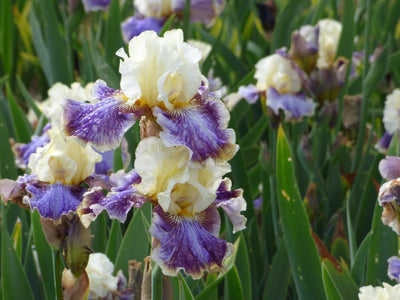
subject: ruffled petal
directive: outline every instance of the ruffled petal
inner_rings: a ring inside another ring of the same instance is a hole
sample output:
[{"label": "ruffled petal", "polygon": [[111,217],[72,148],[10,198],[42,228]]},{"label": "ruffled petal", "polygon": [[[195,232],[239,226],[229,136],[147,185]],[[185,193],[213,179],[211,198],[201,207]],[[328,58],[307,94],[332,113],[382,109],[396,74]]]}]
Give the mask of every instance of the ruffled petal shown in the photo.
[{"label": "ruffled petal", "polygon": [[108,213],[111,219],[116,219],[123,223],[126,219],[128,213],[132,207],[140,208],[144,202],[151,200],[137,192],[136,188],[132,185],[135,184],[140,183],[140,176],[133,170],[127,174],[122,171],[111,175],[110,182],[113,186],[107,195],[104,194],[102,187],[94,187],[84,194],[84,199],[78,210],[80,216],[83,224],[88,227],[93,220],[105,209]]},{"label": "ruffled petal", "polygon": [[311,99],[306,97],[305,94],[279,94],[275,88],[271,87],[267,91],[267,105],[278,115],[280,109],[284,110],[286,120],[295,119],[300,118],[304,116],[311,116],[314,114],[315,104]]},{"label": "ruffled petal", "polygon": [[52,184],[47,184],[37,181],[38,182],[33,181],[26,185],[26,191],[30,192],[30,197],[27,199],[32,209],[37,209],[42,217],[57,220],[63,215],[76,210],[81,201],[86,190],[84,187],[74,185]]},{"label": "ruffled petal", "polygon": [[217,197],[215,201],[216,203],[216,207],[221,207],[228,216],[234,226],[233,233],[246,229],[246,224],[247,218],[239,213],[242,211],[245,211],[248,205],[242,195],[244,190],[240,189],[231,191],[231,183],[230,179],[226,178],[221,183],[216,193]]},{"label": "ruffled petal", "polygon": [[206,210],[197,214],[192,218],[180,217],[164,212],[159,205],[153,209],[154,214],[150,231],[153,237],[152,257],[160,266],[164,274],[170,276],[176,276],[181,269],[194,279],[198,279],[202,277],[204,271],[211,272],[221,272],[225,271],[223,263],[224,259],[233,254],[233,245],[217,237],[219,233],[220,223],[219,215],[217,211],[214,207],[210,207]]},{"label": "ruffled petal", "polygon": [[140,112],[134,108],[124,105],[125,103],[121,98],[120,92],[109,88],[102,84],[96,83],[97,90],[95,94],[102,96],[103,100],[95,104],[83,103],[75,101],[70,99],[65,102],[63,118],[64,118],[64,128],[67,134],[78,137],[85,142],[91,142],[95,148],[103,152],[118,147],[125,133],[135,122],[140,116]]},{"label": "ruffled petal", "polygon": [[180,145],[184,145],[193,151],[192,160],[200,163],[210,157],[218,161],[226,161],[232,158],[237,151],[237,147],[235,143],[235,132],[231,129],[227,129],[229,118],[229,113],[223,104],[216,95],[205,90],[197,95],[191,102],[190,105],[180,107],[173,110],[165,111],[158,107],[154,107],[153,114],[157,119],[157,123],[161,126],[163,130],[160,134],[160,138],[164,141],[165,145],[169,147]]},{"label": "ruffled petal", "polygon": [[396,179],[400,177],[400,157],[391,156],[387,156],[386,158],[380,161],[379,166],[379,170],[382,177],[387,180],[392,180]]}]

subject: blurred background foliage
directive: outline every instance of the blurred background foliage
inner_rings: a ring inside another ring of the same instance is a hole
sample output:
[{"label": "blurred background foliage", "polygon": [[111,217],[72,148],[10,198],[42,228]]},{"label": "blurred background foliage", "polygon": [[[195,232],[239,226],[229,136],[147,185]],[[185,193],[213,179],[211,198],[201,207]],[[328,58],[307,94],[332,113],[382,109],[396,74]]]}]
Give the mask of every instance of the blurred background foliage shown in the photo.
[{"label": "blurred background foliage", "polygon": [[[383,156],[373,147],[383,134],[382,115],[385,97],[394,87],[400,87],[400,0],[360,1],[329,0],[315,1],[300,0],[272,1],[227,0],[223,12],[211,27],[189,22],[188,18],[169,20],[162,30],[181,27],[187,39],[196,39],[211,44],[212,50],[202,65],[202,72],[220,78],[229,93],[237,92],[239,86],[254,83],[254,65],[263,57],[282,47],[289,47],[291,32],[305,24],[316,24],[319,19],[331,18],[342,22],[343,29],[337,55],[351,60],[353,51],[364,51],[366,58],[380,48],[380,58],[371,65],[365,59],[359,76],[346,82],[339,94],[339,110],[337,115],[324,115],[322,109],[313,117],[294,123],[285,123],[272,117],[261,102],[251,105],[242,99],[231,111],[230,127],[234,128],[240,149],[232,161],[232,180],[235,188],[243,188],[248,205],[245,215],[248,219],[246,231],[232,235],[231,225],[226,216],[221,231],[224,238],[235,244],[236,254],[228,263],[229,271],[225,274],[208,274],[199,281],[182,275],[170,279],[175,299],[354,299],[360,286],[388,282],[386,259],[398,253],[398,239],[396,234],[380,220],[382,208],[377,205],[377,190],[382,180],[376,167]],[[115,51],[126,46],[122,38],[120,23],[133,14],[133,1],[112,0],[108,11],[85,13],[81,3],[70,13],[67,1],[35,0],[2,0],[0,8],[0,177],[14,179],[25,172],[15,166],[10,142],[28,143],[33,134],[40,132],[44,122],[35,102],[47,98],[47,91],[56,82],[67,84],[77,81],[83,85],[101,78],[112,88],[119,88],[118,58]],[[12,204],[1,206],[1,299],[56,299],[53,252],[46,242],[37,215]],[[127,274],[127,262],[133,259],[140,261],[150,253],[151,206],[145,206],[131,214],[124,225],[110,219],[103,213],[92,225],[93,251],[106,253],[115,265],[115,272],[121,269]],[[353,112],[359,124],[349,129],[342,127],[344,95],[363,95],[360,111]],[[126,135],[132,156],[139,140],[138,126],[134,126]],[[388,152],[399,155],[399,145],[395,136]],[[31,109],[39,119],[32,125],[26,116]]]}]

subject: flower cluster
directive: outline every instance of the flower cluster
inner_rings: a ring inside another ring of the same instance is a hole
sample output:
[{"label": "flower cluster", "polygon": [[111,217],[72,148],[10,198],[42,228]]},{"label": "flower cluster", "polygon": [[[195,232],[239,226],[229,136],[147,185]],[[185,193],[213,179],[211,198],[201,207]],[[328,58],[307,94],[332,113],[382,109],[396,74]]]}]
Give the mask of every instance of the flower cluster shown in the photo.
[{"label": "flower cluster", "polygon": [[[63,119],[65,133],[80,139],[83,144],[89,143],[102,151],[111,150],[119,146],[125,132],[140,118],[141,140],[136,150],[134,169],[127,173],[122,170],[110,176],[107,185],[93,186],[84,194],[84,199],[77,210],[86,227],[105,209],[111,218],[115,218],[122,222],[126,220],[128,211],[133,207],[139,208],[145,202],[153,203],[153,218],[150,232],[153,237],[152,257],[161,267],[165,275],[175,276],[182,269],[194,278],[201,278],[203,271],[216,272],[224,270],[224,259],[233,253],[233,245],[219,238],[220,218],[217,208],[221,207],[232,221],[235,232],[245,228],[246,218],[239,213],[246,209],[246,203],[242,196],[242,190],[231,190],[231,180],[222,177],[231,170],[228,162],[238,150],[233,130],[228,128],[229,114],[221,100],[218,92],[210,92],[206,78],[202,76],[198,64],[201,58],[200,51],[184,42],[182,30],[173,30],[160,37],[153,31],[147,31],[130,40],[128,54],[122,48],[116,53],[120,57],[121,89],[115,91],[100,80],[95,83],[93,90],[99,103],[83,103],[69,99],[65,101]],[[104,195],[104,188],[109,192]]]},{"label": "flower cluster", "polygon": [[335,100],[344,81],[347,70],[347,61],[342,58],[335,58],[343,25],[336,21],[328,19],[319,21],[315,26],[306,25],[292,33],[291,47],[288,51],[284,48],[278,50],[273,54],[261,59],[256,65],[255,79],[257,84],[239,88],[239,93],[250,103],[254,103],[260,93],[262,99],[266,99],[266,105],[272,110],[274,114],[279,115],[280,110],[284,110],[286,120],[298,119],[304,116],[313,116],[317,104],[312,99],[317,100],[320,105]]}]

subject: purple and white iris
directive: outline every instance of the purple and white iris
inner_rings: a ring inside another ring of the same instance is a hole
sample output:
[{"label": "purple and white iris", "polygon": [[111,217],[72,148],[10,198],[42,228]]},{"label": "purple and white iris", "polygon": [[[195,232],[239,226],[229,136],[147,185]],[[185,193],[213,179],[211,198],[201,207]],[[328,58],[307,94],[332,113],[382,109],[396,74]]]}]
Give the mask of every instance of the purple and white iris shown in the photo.
[{"label": "purple and white iris", "polygon": [[107,186],[108,194],[103,193],[104,186],[89,188],[77,212],[86,226],[105,209],[109,216],[123,222],[132,207],[141,207],[146,200],[153,204],[153,219],[150,231],[153,237],[152,256],[166,274],[176,276],[181,269],[194,278],[201,278],[204,271],[213,272],[224,271],[224,259],[233,253],[233,245],[219,238],[220,220],[217,208],[221,207],[232,221],[235,232],[245,228],[246,218],[239,213],[247,208],[240,189],[231,191],[231,181],[222,177],[231,170],[227,161],[234,156],[238,148],[233,130],[228,128],[229,114],[221,100],[219,92],[209,92],[206,79],[201,75],[198,64],[201,58],[201,52],[183,41],[182,30],[168,31],[162,38],[154,32],[146,31],[130,41],[128,55],[121,49],[117,53],[122,59],[120,64],[121,80],[121,90],[113,90],[100,81],[96,83],[98,103],[92,104],[66,101],[64,109],[64,130],[84,142],[94,144],[96,148],[105,151],[117,147],[127,129],[140,117],[141,139],[136,151],[134,169],[127,173],[121,171],[111,176]]}]

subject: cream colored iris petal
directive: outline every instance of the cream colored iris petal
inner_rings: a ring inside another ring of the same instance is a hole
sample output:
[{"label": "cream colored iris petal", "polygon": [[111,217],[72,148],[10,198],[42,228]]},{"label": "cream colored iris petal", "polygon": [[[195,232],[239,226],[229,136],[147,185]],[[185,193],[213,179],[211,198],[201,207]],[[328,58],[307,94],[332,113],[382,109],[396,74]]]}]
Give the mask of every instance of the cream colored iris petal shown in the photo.
[{"label": "cream colored iris petal", "polygon": [[318,54],[317,67],[321,69],[323,68],[327,68],[331,67],[335,59],[338,46],[342,30],[342,26],[340,22],[330,19],[323,19],[318,22],[319,30],[318,46],[319,46]]},{"label": "cream colored iris petal", "polygon": [[169,16],[172,12],[172,7],[171,0],[135,0],[134,3],[136,8],[141,15],[148,17],[155,17],[157,18]]},{"label": "cream colored iris petal", "polygon": [[257,80],[256,86],[259,91],[264,91],[271,87],[275,88],[280,94],[289,93],[296,93],[300,90],[301,86],[301,81],[300,77],[294,69],[291,64],[289,60],[285,58],[278,54],[274,54],[260,60],[256,65],[256,71],[254,76]]},{"label": "cream colored iris petal", "polygon": [[121,88],[124,93],[129,99],[128,104],[133,104],[140,100],[142,105],[145,104],[152,107],[163,103],[168,109],[172,109],[174,105],[188,103],[193,97],[197,91],[201,83],[201,75],[198,63],[201,58],[201,54],[199,50],[183,42],[183,34],[181,30],[173,30],[165,33],[164,37],[158,37],[156,33],[152,31],[147,31],[132,39],[129,43],[129,56],[121,48],[116,54],[122,58],[120,65],[121,81]]},{"label": "cream colored iris petal", "polygon": [[53,126],[58,126],[60,123],[62,112],[63,111],[62,106],[64,99],[72,99],[76,101],[83,102],[92,98],[92,91],[93,83],[89,83],[84,88],[79,82],[73,82],[70,87],[61,83],[55,83],[48,91],[48,98],[42,102],[38,105],[40,109],[47,118],[52,122]]},{"label": "cream colored iris petal", "polygon": [[112,274],[114,267],[113,263],[109,259],[105,254],[101,253],[92,253],[89,257],[89,261],[87,266],[86,271],[88,275],[90,284],[89,289],[91,296],[101,297],[100,298],[106,297],[109,292],[116,291],[118,286],[118,278],[113,276]]},{"label": "cream colored iris petal", "polygon": [[138,191],[152,198],[157,201],[164,211],[174,214],[188,214],[192,215],[205,209],[215,201],[216,196],[216,192],[222,180],[222,176],[230,171],[230,165],[226,162],[220,163],[216,163],[210,158],[203,164],[189,162],[192,154],[190,150],[184,146],[166,147],[160,138],[153,137],[149,137],[140,142],[136,151],[135,169],[142,179],[141,183],[137,187]]},{"label": "cream colored iris petal", "polygon": [[48,131],[51,139],[51,141],[44,147],[38,148],[37,152],[31,155],[28,166],[32,171],[32,173],[38,176],[39,180],[49,183],[61,182],[65,184],[78,184],[93,173],[95,169],[95,163],[101,161],[102,157],[97,153],[88,145],[83,146],[73,137],[65,137],[58,128],[54,128]]},{"label": "cream colored iris petal", "polygon": [[392,135],[397,131],[400,130],[400,89],[395,89],[391,94],[387,96],[383,113],[383,120],[384,126],[387,132]]},{"label": "cream colored iris petal", "polygon": [[139,192],[155,199],[157,194],[167,190],[171,191],[174,184],[186,182],[189,178],[188,162],[191,156],[191,151],[187,148],[183,146],[171,147],[167,148],[159,138],[153,137],[149,137],[141,140],[136,150],[135,169],[142,179],[141,183],[137,187]]}]

